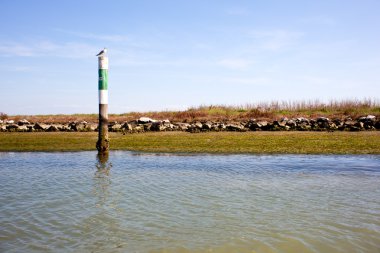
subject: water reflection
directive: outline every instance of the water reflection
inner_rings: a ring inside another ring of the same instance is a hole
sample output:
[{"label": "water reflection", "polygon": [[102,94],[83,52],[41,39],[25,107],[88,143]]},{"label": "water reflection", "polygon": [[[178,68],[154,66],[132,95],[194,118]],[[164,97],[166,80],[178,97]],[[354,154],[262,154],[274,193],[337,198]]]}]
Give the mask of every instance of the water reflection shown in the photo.
[{"label": "water reflection", "polygon": [[94,176],[94,195],[97,196],[98,200],[96,206],[99,207],[103,206],[107,201],[107,199],[110,193],[109,188],[111,184],[110,170],[112,167],[112,163],[108,161],[109,159],[109,153],[102,153],[98,152],[97,157],[96,170]]},{"label": "water reflection", "polygon": [[96,166],[97,170],[96,172],[96,176],[100,176],[104,175],[109,176],[109,172],[112,166],[112,164],[110,163],[108,163],[109,158],[109,154],[108,152],[106,153],[99,152],[97,155],[97,162]]},{"label": "water reflection", "polygon": [[0,252],[55,252],[59,251],[78,252],[286,252],[379,252],[380,238],[380,156],[251,156],[247,155],[215,156],[206,155],[188,156],[135,155],[128,152],[115,152],[98,155],[94,152],[54,153],[12,153],[0,154]]}]

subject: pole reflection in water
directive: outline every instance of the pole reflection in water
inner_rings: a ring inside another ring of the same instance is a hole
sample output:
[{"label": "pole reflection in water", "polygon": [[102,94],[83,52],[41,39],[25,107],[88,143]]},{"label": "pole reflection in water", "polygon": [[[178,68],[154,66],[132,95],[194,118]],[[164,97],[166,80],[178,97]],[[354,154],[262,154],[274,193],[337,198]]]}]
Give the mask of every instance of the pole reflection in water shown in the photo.
[{"label": "pole reflection in water", "polygon": [[96,206],[99,207],[103,206],[106,202],[109,194],[109,188],[111,184],[110,172],[111,166],[112,168],[112,163],[108,162],[109,157],[109,153],[107,152],[104,153],[100,152],[97,155],[96,171],[94,177],[94,195],[98,197],[98,201]]},{"label": "pole reflection in water", "polygon": [[[117,187],[117,182],[113,181],[111,170],[112,164],[109,160],[109,154],[99,152],[97,155],[96,170],[93,177],[93,187],[92,192],[94,203],[93,209],[88,216],[81,224],[80,226],[83,231],[82,233],[87,235],[88,239],[84,244],[83,249],[84,252],[108,252],[125,252],[120,250],[126,245],[125,239],[122,235],[124,234],[123,230],[123,226],[120,221],[126,219],[122,219],[119,217],[126,217],[119,208],[120,198],[120,193],[116,192],[112,187]],[[77,251],[82,253],[82,248]]]},{"label": "pole reflection in water", "polygon": [[99,152],[97,155],[97,161],[98,161],[96,165],[97,169],[97,173],[95,174],[99,173],[104,174],[108,176],[109,174],[110,169],[112,166],[112,164],[110,163],[108,163],[109,157],[109,153],[107,152]]}]

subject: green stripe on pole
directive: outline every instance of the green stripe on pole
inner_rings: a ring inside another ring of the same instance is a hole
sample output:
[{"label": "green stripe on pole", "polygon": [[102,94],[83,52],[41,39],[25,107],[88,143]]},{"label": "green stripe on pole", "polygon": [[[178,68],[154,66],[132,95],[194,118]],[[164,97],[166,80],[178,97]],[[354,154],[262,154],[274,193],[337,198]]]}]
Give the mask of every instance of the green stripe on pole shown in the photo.
[{"label": "green stripe on pole", "polygon": [[99,69],[99,90],[108,90],[108,70],[106,69]]}]

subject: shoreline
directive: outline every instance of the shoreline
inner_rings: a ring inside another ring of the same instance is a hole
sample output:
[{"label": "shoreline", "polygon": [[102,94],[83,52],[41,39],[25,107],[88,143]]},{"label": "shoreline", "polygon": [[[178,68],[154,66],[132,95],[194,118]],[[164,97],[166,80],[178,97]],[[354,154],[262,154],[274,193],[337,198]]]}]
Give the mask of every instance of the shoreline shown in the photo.
[{"label": "shoreline", "polygon": [[[325,131],[329,132],[334,131],[371,131],[380,130],[380,118],[373,115],[368,115],[353,119],[349,117],[342,119],[331,119],[326,117],[310,118],[299,117],[290,119],[286,117],[274,121],[252,119],[248,120],[230,121],[214,121],[210,120],[186,122],[173,122],[169,120],[157,120],[146,117],[141,117],[135,120],[122,122],[112,121],[108,122],[108,132],[121,132],[125,134],[149,132],[163,132],[178,131],[194,133],[209,132],[225,132],[272,131]],[[12,120],[0,121],[0,132],[97,132],[99,127],[99,123],[83,121],[77,121],[62,123],[50,123],[32,122],[25,119],[16,121]]]},{"label": "shoreline", "polygon": [[[344,132],[310,132],[286,131],[271,132],[261,131],[259,132],[204,132],[195,134],[186,132],[154,132],[134,134],[110,133],[110,151],[124,150],[134,152],[156,153],[217,154],[301,154],[309,154],[313,155],[324,154],[339,155],[380,154],[380,131]],[[36,132],[32,133],[26,132],[21,133],[13,132],[0,132],[0,152],[63,152],[96,151],[95,145],[97,138],[97,132]]]}]

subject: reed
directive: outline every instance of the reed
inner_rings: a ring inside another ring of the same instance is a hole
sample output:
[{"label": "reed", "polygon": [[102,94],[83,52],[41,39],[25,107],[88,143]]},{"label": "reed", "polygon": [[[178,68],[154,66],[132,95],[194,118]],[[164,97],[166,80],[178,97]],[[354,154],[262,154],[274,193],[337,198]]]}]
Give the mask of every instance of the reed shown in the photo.
[{"label": "reed", "polygon": [[[236,105],[203,105],[196,107],[191,107],[183,111],[168,111],[132,112],[117,114],[109,114],[109,120],[121,122],[134,120],[144,116],[159,120],[168,119],[175,122],[181,122],[204,121],[208,120],[215,121],[223,121],[246,120],[252,119],[275,120],[284,117],[292,118],[297,117],[302,117],[313,118],[322,116],[332,118],[343,118],[350,117],[354,119],[363,116],[370,114],[380,117],[380,101],[375,99],[352,99],[348,100],[331,100],[328,102],[322,102],[318,100],[302,101],[281,101],[261,102],[252,104]],[[8,116],[8,118],[16,120],[22,119],[26,119],[32,122],[53,123],[64,123],[74,121],[78,121],[97,122],[98,114],[74,114],[70,115],[22,115]]]}]

